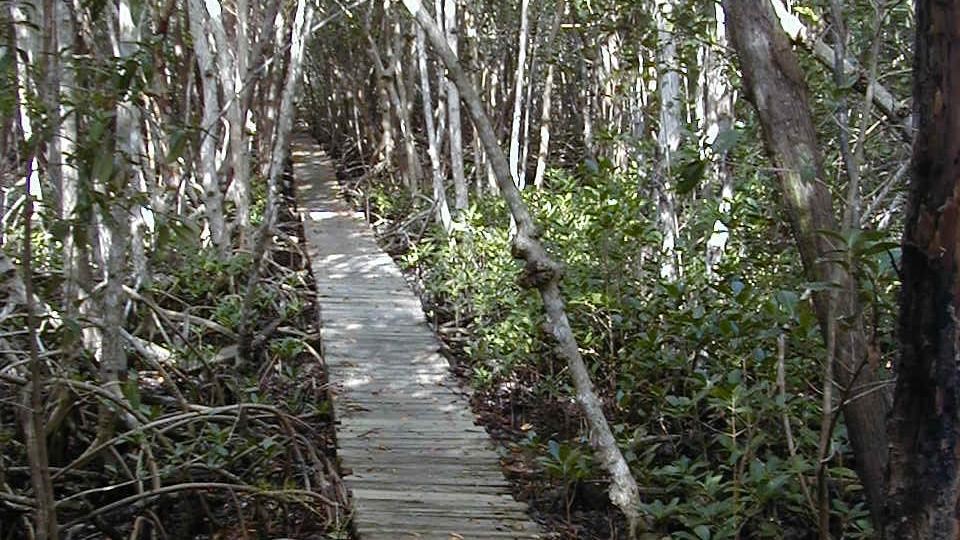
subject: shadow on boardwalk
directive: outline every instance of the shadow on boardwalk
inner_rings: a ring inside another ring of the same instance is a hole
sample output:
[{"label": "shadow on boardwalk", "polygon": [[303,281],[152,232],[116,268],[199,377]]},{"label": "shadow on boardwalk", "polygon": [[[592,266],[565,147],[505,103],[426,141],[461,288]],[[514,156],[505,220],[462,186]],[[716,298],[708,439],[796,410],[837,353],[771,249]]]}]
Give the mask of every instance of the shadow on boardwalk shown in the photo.
[{"label": "shadow on boardwalk", "polygon": [[408,287],[393,260],[379,248],[364,219],[339,198],[333,168],[319,148],[305,136],[294,140],[293,160],[297,197],[318,295],[324,352],[334,390],[334,407],[337,420],[338,451],[346,483],[353,493],[356,530],[362,540],[540,538],[537,525],[528,518],[526,505],[514,500],[489,436],[475,422],[466,397],[459,390],[445,358],[439,354],[439,343],[427,324],[419,300]]}]

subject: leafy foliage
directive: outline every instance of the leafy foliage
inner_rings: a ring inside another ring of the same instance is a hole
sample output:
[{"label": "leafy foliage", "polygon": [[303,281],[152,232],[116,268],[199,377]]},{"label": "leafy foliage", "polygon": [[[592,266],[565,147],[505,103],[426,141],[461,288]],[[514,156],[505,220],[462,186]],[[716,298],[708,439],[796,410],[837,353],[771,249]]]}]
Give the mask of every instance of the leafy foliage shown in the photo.
[{"label": "leafy foliage", "polygon": [[[569,264],[562,284],[575,332],[626,455],[640,483],[654,493],[643,506],[661,531],[677,538],[712,539],[743,537],[781,538],[784,526],[804,535],[817,515],[802,486],[814,480],[821,409],[817,387],[824,353],[809,293],[819,285],[804,282],[797,257],[766,200],[770,185],[759,173],[739,190],[727,217],[731,240],[716,279],[707,276],[701,254],[718,212],[707,204],[695,209],[681,240],[682,278],[672,282],[659,279],[658,235],[650,202],[639,195],[635,177],[600,166],[597,171],[550,171],[550,189],[524,192],[544,227],[546,241]],[[472,337],[463,348],[475,384],[490,394],[519,388],[540,409],[560,411],[573,393],[542,332],[539,299],[516,285],[519,268],[509,255],[509,224],[504,222],[502,202],[484,198],[469,209],[449,236],[436,229],[408,247],[401,261],[417,275],[440,320],[455,319]],[[896,281],[887,254],[889,236],[864,232],[843,242],[861,273],[864,300],[883,330],[889,329],[893,304],[892,287],[875,285]],[[540,466],[561,485],[570,505],[576,496],[575,484],[599,474],[579,433],[556,422],[542,421],[535,428],[550,437],[546,445],[537,444]],[[843,537],[868,537],[872,533],[859,484],[843,459],[831,464],[833,511]],[[849,453],[843,426],[834,433],[833,444],[841,456]],[[873,344],[884,356],[892,350],[892,342],[878,341]],[[788,442],[784,424],[788,422],[792,434]],[[374,198],[391,200],[383,190]]]}]

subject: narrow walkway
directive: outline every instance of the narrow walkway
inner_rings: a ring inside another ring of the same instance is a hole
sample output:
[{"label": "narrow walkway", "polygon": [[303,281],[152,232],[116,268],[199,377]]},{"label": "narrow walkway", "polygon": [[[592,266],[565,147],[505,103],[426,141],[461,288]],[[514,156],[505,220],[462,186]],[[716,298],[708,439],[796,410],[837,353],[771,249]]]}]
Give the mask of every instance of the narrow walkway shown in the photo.
[{"label": "narrow walkway", "polygon": [[294,139],[294,175],[307,245],[318,292],[324,352],[334,390],[334,410],[337,420],[338,452],[347,485],[353,495],[356,528],[361,540],[538,538],[537,527],[526,514],[526,506],[512,498],[492,444],[484,429],[476,425],[466,397],[459,391],[432,331],[428,327],[418,298],[409,289],[395,263],[377,245],[362,215],[353,211],[339,198],[334,171],[318,147],[305,137]]}]

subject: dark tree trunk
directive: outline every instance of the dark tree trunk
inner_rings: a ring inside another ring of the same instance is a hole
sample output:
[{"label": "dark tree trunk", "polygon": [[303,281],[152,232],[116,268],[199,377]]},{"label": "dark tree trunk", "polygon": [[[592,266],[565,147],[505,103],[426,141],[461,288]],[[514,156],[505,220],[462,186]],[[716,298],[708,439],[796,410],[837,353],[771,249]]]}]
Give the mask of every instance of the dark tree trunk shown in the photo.
[{"label": "dark tree trunk", "polygon": [[914,76],[915,116],[918,128],[913,157],[913,176],[907,220],[902,246],[902,288],[900,322],[901,357],[898,364],[894,403],[889,426],[891,444],[884,535],[887,539],[955,539],[959,537],[958,506],[960,499],[960,476],[958,472],[958,440],[960,433],[960,393],[958,389],[958,311],[960,307],[960,165],[960,71],[957,64],[960,47],[960,0],[917,0],[916,5],[916,29]]},{"label": "dark tree trunk", "polygon": [[836,327],[836,344],[834,372],[836,381],[842,386],[843,411],[856,460],[856,470],[865,488],[874,518],[878,523],[883,503],[883,485],[887,451],[887,438],[884,424],[888,403],[874,366],[867,364],[862,318],[856,297],[855,281],[848,271],[835,261],[840,251],[831,237],[820,231],[840,231],[832,205],[807,96],[806,85],[788,36],[783,33],[769,0],[722,0],[731,39],[739,57],[746,94],[755,107],[762,126],[768,153],[776,170],[783,194],[784,204],[808,279],[838,285],[833,292],[819,292],[814,297],[815,308],[825,338],[829,329]]}]

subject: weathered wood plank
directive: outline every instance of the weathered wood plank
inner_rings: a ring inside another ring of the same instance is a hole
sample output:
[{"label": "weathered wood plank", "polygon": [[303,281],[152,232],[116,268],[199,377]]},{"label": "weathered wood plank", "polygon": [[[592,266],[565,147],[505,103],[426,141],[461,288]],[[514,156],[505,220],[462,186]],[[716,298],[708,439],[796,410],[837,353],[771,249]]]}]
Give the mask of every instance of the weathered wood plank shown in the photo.
[{"label": "weathered wood plank", "polygon": [[428,323],[420,303],[389,256],[380,249],[362,217],[339,198],[333,171],[317,147],[301,137],[294,142],[294,175],[308,253],[316,285],[324,357],[329,371],[337,427],[338,455],[355,503],[355,527],[360,540],[434,539],[443,540],[519,538],[539,538],[537,525],[526,515],[526,505],[514,500],[500,467],[500,458],[485,430],[476,424],[467,397],[449,370],[449,363],[439,352],[441,348]]}]

